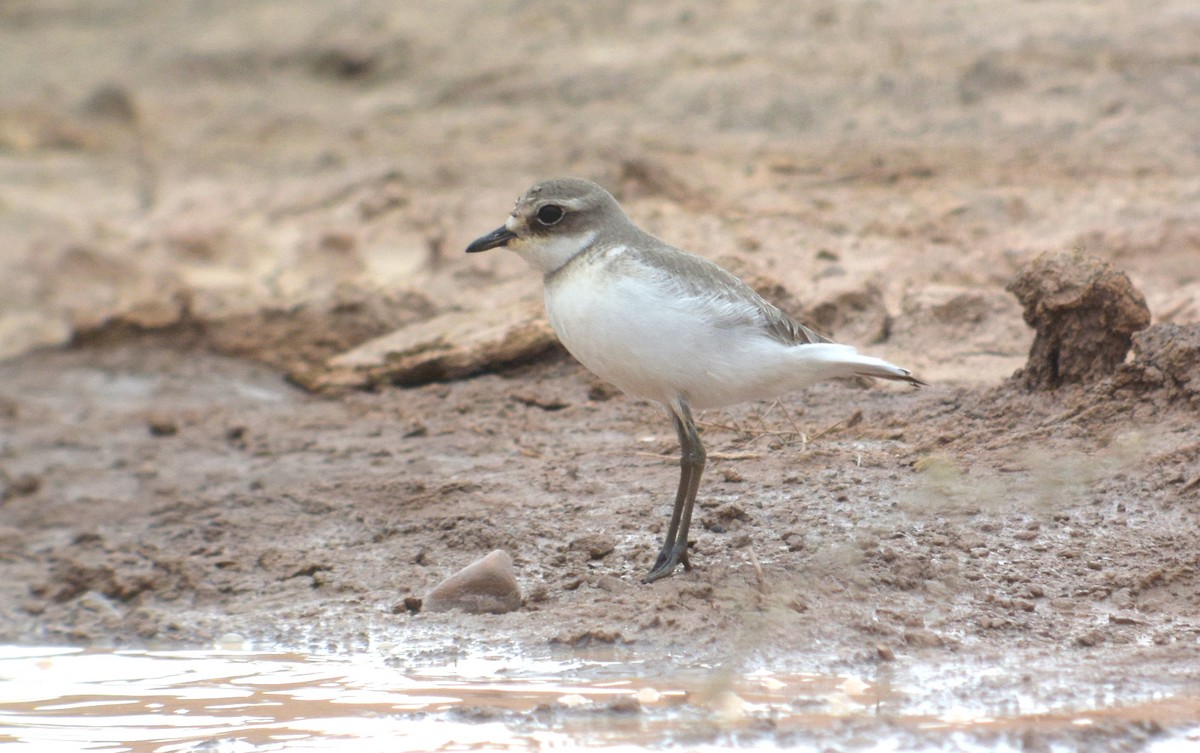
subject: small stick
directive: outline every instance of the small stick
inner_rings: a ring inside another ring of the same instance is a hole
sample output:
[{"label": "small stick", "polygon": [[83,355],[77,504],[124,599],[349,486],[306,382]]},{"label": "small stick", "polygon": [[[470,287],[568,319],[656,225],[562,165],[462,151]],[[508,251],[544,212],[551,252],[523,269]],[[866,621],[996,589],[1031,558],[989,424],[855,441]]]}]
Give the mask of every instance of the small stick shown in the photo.
[{"label": "small stick", "polygon": [[750,559],[755,575],[756,585],[758,592],[765,595],[767,591],[764,574],[761,566],[753,548],[749,548],[749,555]]}]

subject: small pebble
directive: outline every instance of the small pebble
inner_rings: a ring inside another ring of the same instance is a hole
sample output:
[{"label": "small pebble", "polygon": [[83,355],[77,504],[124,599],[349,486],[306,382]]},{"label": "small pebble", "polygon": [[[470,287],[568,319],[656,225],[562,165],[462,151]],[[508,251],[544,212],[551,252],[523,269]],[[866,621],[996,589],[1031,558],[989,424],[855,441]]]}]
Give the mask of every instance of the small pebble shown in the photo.
[{"label": "small pebble", "polygon": [[726,690],[720,692],[712,699],[711,707],[718,721],[729,723],[741,720],[747,714],[745,701],[733,691]]},{"label": "small pebble", "polygon": [[217,640],[215,646],[218,650],[233,651],[246,650],[248,647],[248,643],[244,637],[236,633],[231,632],[221,635]]}]

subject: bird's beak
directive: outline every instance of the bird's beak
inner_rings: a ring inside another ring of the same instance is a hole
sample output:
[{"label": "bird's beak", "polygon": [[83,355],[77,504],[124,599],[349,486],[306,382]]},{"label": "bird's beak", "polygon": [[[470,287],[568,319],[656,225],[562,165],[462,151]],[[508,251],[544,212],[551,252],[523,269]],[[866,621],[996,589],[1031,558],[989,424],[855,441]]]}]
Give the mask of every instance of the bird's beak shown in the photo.
[{"label": "bird's beak", "polygon": [[473,241],[466,249],[466,253],[475,253],[485,251],[494,248],[504,246],[511,240],[518,236],[503,225],[501,227]]}]

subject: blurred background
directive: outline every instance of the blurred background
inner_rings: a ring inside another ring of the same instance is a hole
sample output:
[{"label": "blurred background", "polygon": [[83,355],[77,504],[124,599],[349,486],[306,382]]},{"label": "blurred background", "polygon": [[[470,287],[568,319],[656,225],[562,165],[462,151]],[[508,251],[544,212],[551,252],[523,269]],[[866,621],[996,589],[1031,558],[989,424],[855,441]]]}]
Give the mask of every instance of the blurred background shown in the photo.
[{"label": "blurred background", "polygon": [[1193,321],[1200,307],[1200,6],[1193,2],[898,2],[855,0],[606,3],[452,0],[435,4],[296,0],[3,0],[0,20],[0,358],[45,345],[156,329],[288,368],[310,364],[382,332],[443,312],[536,297],[538,282],[511,253],[461,257],[466,242],[500,224],[516,197],[536,179],[574,173],[604,182],[642,226],[768,286],[785,306],[843,339],[918,354],[903,360],[933,378],[997,381],[1022,363],[1030,337],[1003,285],[1026,258],[1041,251],[1077,248],[1119,264],[1145,292],[1157,321]]}]

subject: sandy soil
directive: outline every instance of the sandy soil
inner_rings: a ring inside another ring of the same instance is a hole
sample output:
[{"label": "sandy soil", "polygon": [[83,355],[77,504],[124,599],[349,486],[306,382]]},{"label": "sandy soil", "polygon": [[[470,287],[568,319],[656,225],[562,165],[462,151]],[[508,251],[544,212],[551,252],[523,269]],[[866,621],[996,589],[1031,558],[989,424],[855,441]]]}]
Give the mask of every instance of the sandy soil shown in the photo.
[{"label": "sandy soil", "polygon": [[[442,2],[435,14],[390,3],[242,2],[87,4],[41,1],[0,4],[0,400],[0,641],[206,646],[227,632],[294,646],[365,647],[382,634],[411,650],[445,651],[459,640],[581,647],[614,644],[700,661],[732,657],[812,668],[1000,664],[961,691],[1002,699],[1018,691],[1067,705],[1101,687],[1132,701],[1200,684],[1200,479],[1199,386],[1162,347],[1096,383],[1029,392],[1009,376],[1023,365],[1034,336],[1006,285],[1039,252],[1076,249],[1128,272],[1159,326],[1200,321],[1200,13],[1192,2],[983,5],[860,2],[734,3],[700,11],[683,2],[608,5]],[[297,387],[339,353],[404,326],[530,304],[539,282],[512,254],[459,255],[466,242],[496,226],[530,182],[557,174],[587,175],[609,186],[644,228],[731,267],[798,316],[844,341],[912,368],[932,385],[923,390],[839,383],[702,417],[711,463],[700,492],[692,571],[647,587],[637,582],[656,554],[677,472],[674,434],[658,409],[612,393],[555,348],[460,381],[314,394]],[[404,601],[495,547],[511,553],[526,597],[523,610],[503,616],[409,614]]]}]

